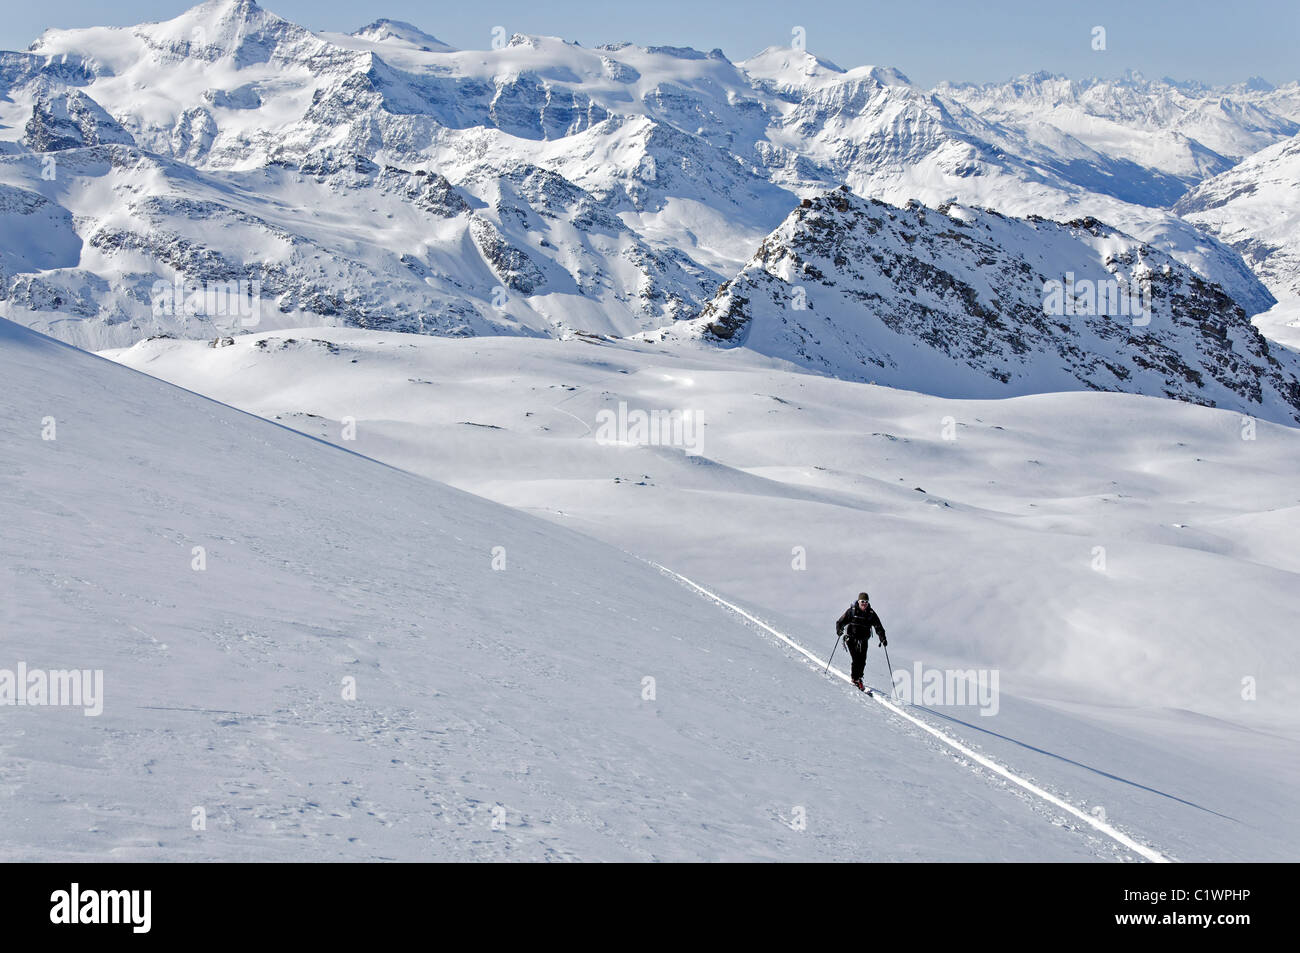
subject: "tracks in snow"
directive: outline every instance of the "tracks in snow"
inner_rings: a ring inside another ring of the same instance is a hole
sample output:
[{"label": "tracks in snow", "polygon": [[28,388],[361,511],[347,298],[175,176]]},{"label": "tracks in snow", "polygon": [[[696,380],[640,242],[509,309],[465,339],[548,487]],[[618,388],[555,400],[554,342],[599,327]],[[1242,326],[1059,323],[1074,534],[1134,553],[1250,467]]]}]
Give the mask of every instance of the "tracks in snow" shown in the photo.
[{"label": "tracks in snow", "polygon": [[[987,756],[977,753],[940,730],[900,708],[891,701],[873,692],[869,697],[893,713],[907,720],[970,760],[1013,783],[1057,808],[1074,816],[1150,862],[1169,863],[1169,859],[1152,848],[1141,844],[1101,819],[1088,814],[1029,781],[1015,774]],[[717,604],[743,617],[821,666],[822,660],[804,647],[739,607],[678,573],[650,560],[644,561],[686,585]],[[840,669],[830,666],[829,671],[845,682],[850,682],[849,676]]]}]

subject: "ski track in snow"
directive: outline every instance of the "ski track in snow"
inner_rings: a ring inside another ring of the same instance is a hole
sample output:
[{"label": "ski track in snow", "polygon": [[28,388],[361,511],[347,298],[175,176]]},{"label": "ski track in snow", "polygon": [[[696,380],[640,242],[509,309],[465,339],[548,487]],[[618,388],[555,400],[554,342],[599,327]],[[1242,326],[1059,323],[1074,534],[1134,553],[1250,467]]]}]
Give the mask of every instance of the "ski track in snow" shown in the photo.
[{"label": "ski track in snow", "polygon": [[[869,697],[893,713],[907,720],[973,762],[1008,780],[1051,805],[1072,815],[1149,861],[1155,863],[1170,863],[1170,859],[1151,847],[1143,845],[1105,821],[1090,815],[1004,767],[986,756],[977,753],[943,731],[910,714],[874,691]],[[644,561],[681,582],[717,604],[739,615],[777,638],[820,666],[823,662],[816,655],[789,637],[739,607],[679,573],[650,560]],[[827,665],[825,669],[847,683],[852,683],[849,675],[837,668]]]},{"label": "ski track in snow", "polygon": [[[335,422],[350,414],[363,424],[353,451],[554,522],[697,579],[784,633],[821,632],[829,592],[878,591],[899,634],[900,670],[921,659],[939,669],[992,665],[1004,677],[1000,721],[966,724],[922,705],[903,708],[1089,814],[1123,804],[1122,815],[1098,815],[1173,860],[1291,859],[1300,833],[1294,810],[1299,656],[1287,633],[1300,608],[1294,583],[1300,568],[1300,508],[1294,485],[1300,431],[1264,424],[1258,441],[1241,440],[1235,415],[1148,397],[1074,393],[1001,401],[955,401],[807,375],[737,352],[684,357],[629,343],[481,338],[462,342],[342,329],[310,332],[337,346],[340,356],[278,348],[279,332],[252,335],[217,351],[199,342],[153,341],[118,355],[122,362],[339,445]],[[963,754],[917,725],[867,712],[852,740],[866,751],[878,727],[894,766],[878,780],[920,794],[905,761],[930,774],[936,811],[948,796],[981,794],[965,772],[951,775],[945,762],[961,765],[1014,798],[989,798],[1021,835],[1061,833],[1094,859],[1138,861],[1120,842]],[[594,421],[619,400],[636,409],[691,407],[704,419],[708,455],[596,439]],[[780,652],[749,670],[772,679],[793,660],[822,672],[827,659],[800,659],[769,632],[745,652]],[[810,698],[805,714],[842,719],[856,694],[837,687]],[[813,540],[820,555],[807,575],[791,576],[784,554]],[[1238,679],[1267,672],[1268,691],[1247,700]],[[1115,559],[1105,572],[1086,560],[1093,543],[1106,543]],[[761,632],[749,620],[727,611],[746,643]],[[691,589],[655,570],[686,604],[700,602]],[[942,441],[937,424],[951,415],[961,439]],[[842,775],[849,788],[867,780],[854,764]],[[949,850],[913,828],[913,842]],[[953,832],[970,821],[949,812]],[[914,741],[940,755],[927,760]]]}]

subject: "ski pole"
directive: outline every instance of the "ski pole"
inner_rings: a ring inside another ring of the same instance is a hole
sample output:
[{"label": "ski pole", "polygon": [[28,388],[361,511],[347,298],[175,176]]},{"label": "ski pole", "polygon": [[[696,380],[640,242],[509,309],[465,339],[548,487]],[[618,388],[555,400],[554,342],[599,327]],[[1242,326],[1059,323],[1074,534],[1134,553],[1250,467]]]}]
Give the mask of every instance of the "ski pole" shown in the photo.
[{"label": "ski pole", "polygon": [[882,647],[885,653],[890,675],[891,687],[891,698],[893,698],[895,693],[894,682],[892,672],[892,664],[890,663],[887,649],[887,645],[883,645]]},{"label": "ski pole", "polygon": [[828,673],[830,663],[837,649],[841,639],[840,635],[837,632],[837,637],[830,656],[827,663],[826,669],[824,670],[824,674]]}]

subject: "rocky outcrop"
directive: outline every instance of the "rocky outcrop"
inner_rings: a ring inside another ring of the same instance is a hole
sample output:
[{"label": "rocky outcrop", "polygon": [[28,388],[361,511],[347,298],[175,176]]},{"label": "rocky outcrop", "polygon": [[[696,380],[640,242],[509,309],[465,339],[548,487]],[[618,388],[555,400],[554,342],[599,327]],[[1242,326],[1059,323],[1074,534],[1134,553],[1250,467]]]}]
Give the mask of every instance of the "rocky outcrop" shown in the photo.
[{"label": "rocky outcrop", "polygon": [[1156,395],[1295,422],[1300,420],[1300,357],[1267,342],[1229,295],[1165,254],[1090,217],[1063,224],[1043,219],[1015,219],[985,210],[949,206],[935,211],[916,203],[902,209],[835,190],[805,202],[763,242],[753,259],[721,288],[699,315],[683,325],[643,335],[650,340],[692,339],[719,346],[747,348],[834,375],[953,396],[982,397],[1084,388]]},{"label": "rocky outcrop", "polygon": [[92,99],[81,90],[73,89],[37,99],[24,131],[23,144],[35,152],[47,153],[79,147],[113,143],[133,144],[133,139],[126,130]]}]

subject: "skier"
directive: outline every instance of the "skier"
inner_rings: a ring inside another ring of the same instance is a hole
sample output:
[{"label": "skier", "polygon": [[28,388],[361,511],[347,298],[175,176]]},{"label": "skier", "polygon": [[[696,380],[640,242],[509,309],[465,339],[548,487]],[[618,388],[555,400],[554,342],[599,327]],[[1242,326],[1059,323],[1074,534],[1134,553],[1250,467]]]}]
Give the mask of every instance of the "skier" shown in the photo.
[{"label": "skier", "polygon": [[876,631],[880,647],[887,645],[885,630],[878,615],[870,605],[868,593],[860,592],[856,601],[837,621],[836,626],[837,637],[843,636],[844,642],[852,657],[851,680],[859,690],[865,690],[863,679],[867,650],[872,629]]}]

